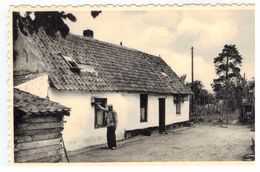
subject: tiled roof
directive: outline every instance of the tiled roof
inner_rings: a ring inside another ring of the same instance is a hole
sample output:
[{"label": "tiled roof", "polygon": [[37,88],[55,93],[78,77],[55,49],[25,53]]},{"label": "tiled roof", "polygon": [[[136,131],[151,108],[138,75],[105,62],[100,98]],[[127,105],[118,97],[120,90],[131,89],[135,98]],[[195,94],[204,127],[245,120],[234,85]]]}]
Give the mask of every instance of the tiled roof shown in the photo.
[{"label": "tiled roof", "polygon": [[15,86],[19,85],[33,79],[41,75],[41,73],[34,73],[27,71],[14,71],[13,75],[13,79],[14,85]]},{"label": "tiled roof", "polygon": [[52,114],[54,115],[58,113],[58,112],[63,115],[69,115],[70,109],[55,102],[51,101],[47,99],[41,98],[35,95],[33,95],[27,92],[19,90],[20,89],[14,89],[14,109],[19,110],[27,114],[28,115],[35,115],[46,114],[50,115]]},{"label": "tiled roof", "polygon": [[[173,70],[163,61],[161,57],[154,56],[140,51],[109,43],[104,42],[91,38],[70,34],[65,39],[58,35],[55,39],[48,36],[42,31],[41,31],[31,36],[27,36],[26,39],[32,39],[28,42],[33,42],[34,47],[43,55],[39,57],[43,64],[46,71],[49,75],[52,86],[60,90],[75,90],[98,91],[109,91],[132,92],[163,93],[170,94],[175,93],[190,94],[191,92],[190,88],[183,84]],[[92,65],[95,69],[96,73],[87,72],[82,71],[79,73],[73,72],[60,54],[72,56],[79,65]]]}]

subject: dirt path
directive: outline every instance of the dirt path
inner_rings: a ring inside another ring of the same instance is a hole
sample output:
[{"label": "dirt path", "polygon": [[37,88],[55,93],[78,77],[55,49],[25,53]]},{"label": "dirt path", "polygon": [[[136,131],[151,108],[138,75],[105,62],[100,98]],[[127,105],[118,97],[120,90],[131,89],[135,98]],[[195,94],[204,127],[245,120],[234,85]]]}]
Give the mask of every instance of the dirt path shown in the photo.
[{"label": "dirt path", "polygon": [[200,125],[196,125],[186,130],[178,131],[169,131],[167,135],[163,135],[155,134],[151,136],[146,136],[138,137],[138,139],[130,140],[120,143],[117,150],[98,149],[75,155],[70,157],[70,162],[138,162],[161,161],[241,161],[242,156],[247,153],[251,153],[250,147],[251,139],[255,133],[245,126],[231,125],[227,128],[223,128],[219,126]]}]

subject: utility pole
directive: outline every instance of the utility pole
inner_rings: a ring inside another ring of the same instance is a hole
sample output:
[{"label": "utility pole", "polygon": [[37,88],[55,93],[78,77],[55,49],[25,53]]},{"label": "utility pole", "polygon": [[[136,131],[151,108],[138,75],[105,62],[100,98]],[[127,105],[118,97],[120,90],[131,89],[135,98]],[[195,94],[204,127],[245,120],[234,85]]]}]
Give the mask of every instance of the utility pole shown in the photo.
[{"label": "utility pole", "polygon": [[[193,93],[194,91],[194,70],[193,65],[194,67],[193,62],[193,45],[191,48],[191,81],[192,79],[191,83],[192,81],[191,87]],[[193,106],[194,108],[194,94],[192,94],[191,97],[191,115],[193,115],[194,110]]]}]

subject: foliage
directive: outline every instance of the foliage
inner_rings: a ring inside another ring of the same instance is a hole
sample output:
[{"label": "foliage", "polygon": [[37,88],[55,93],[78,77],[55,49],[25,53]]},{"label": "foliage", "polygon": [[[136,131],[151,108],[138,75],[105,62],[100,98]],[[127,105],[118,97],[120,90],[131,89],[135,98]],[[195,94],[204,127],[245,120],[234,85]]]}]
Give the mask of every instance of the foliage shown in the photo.
[{"label": "foliage", "polygon": [[235,85],[239,82],[241,78],[240,71],[240,67],[242,63],[242,58],[237,49],[235,45],[225,45],[222,51],[218,56],[214,58],[214,62],[216,71],[216,73],[218,76],[218,78],[213,80],[214,81],[212,85],[213,89],[215,92],[217,97],[224,98],[220,96],[224,96],[223,91],[225,89],[227,89],[227,87]]},{"label": "foliage", "polygon": [[244,79],[243,86],[244,84],[243,91],[243,99],[247,101],[248,102],[249,102],[253,103],[255,100],[255,80],[253,77],[253,79],[249,81],[245,80]]},{"label": "foliage", "polygon": [[179,77],[179,78],[181,81],[182,82],[185,84],[185,79],[186,81],[187,74],[184,74]]},{"label": "foliage", "polygon": [[101,11],[91,11],[91,15],[94,19],[95,18],[101,13],[103,12]]},{"label": "foliage", "polygon": [[59,31],[63,37],[67,36],[70,30],[66,23],[63,21],[68,19],[69,20],[75,23],[76,19],[76,18],[73,14],[69,13],[65,13],[64,11],[59,12],[57,11],[50,11],[46,12],[42,11],[44,12],[25,12],[24,16],[20,14],[22,13],[17,12],[13,12],[13,27],[14,41],[17,39],[18,35],[18,29],[20,30],[22,34],[26,35],[36,33],[38,32],[40,28],[43,28],[47,35],[52,36],[50,37],[55,37],[55,34]]},{"label": "foliage", "polygon": [[[213,95],[209,93],[205,88],[204,90],[204,84],[199,80],[195,80],[193,83],[193,90],[194,96],[193,94],[194,99],[194,103],[197,104],[205,104],[213,101],[214,99]],[[191,88],[192,88],[192,84],[190,81],[190,83],[185,81],[187,76],[188,75],[184,74],[179,77],[182,82]]]},{"label": "foliage", "polygon": [[[65,38],[68,34],[70,30],[70,29],[65,22],[65,20],[70,20],[68,21],[76,22],[76,18],[73,14],[69,13],[65,13],[64,11],[58,12],[60,11],[40,11],[32,12],[28,11],[23,14],[18,12],[13,12],[13,44],[15,44],[18,37],[18,29],[23,35],[27,36],[29,34],[37,33],[41,27],[45,32],[46,34],[54,38],[56,37],[56,33],[59,32],[61,33],[61,36]],[[91,15],[94,19],[95,18],[103,11],[91,11]],[[14,61],[18,52],[14,51]]]},{"label": "foliage", "polygon": [[[200,105],[205,104],[211,102],[213,99],[213,95],[209,93],[205,88],[204,90],[204,84],[199,80],[195,80],[193,83],[194,103],[197,104],[202,104]],[[192,83],[187,83],[187,84],[190,88],[192,87]]]},{"label": "foliage", "polygon": [[216,96],[217,101],[218,100],[223,100],[227,108],[225,113],[229,114],[240,108],[241,106],[242,101],[243,97],[243,91],[244,87],[242,78],[240,74],[240,67],[242,64],[242,58],[238,51],[236,47],[236,45],[225,45],[222,51],[218,56],[214,58],[214,62],[216,71],[218,78],[213,80],[213,82],[212,86]]}]

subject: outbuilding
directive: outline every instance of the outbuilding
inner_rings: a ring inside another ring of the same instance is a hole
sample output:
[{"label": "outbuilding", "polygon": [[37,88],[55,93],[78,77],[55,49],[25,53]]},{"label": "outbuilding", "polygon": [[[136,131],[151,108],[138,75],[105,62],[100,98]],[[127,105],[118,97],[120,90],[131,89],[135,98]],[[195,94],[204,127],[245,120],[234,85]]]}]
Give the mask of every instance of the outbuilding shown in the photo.
[{"label": "outbuilding", "polygon": [[64,148],[62,141],[62,133],[64,124],[63,122],[64,116],[69,116],[70,109],[55,102],[36,96],[24,91],[18,89],[14,89],[14,162],[57,162],[61,160],[63,154]]}]

